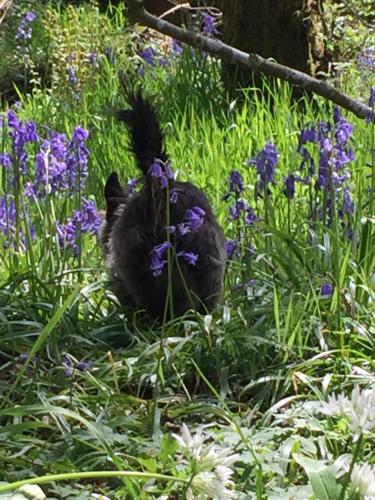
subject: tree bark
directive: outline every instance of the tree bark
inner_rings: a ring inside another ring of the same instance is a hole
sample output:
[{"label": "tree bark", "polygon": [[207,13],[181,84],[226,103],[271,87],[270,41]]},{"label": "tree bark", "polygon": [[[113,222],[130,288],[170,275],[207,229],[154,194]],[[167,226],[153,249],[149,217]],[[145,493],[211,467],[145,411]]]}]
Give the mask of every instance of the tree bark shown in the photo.
[{"label": "tree bark", "polygon": [[[265,58],[271,58],[282,64],[313,76],[326,68],[326,62],[323,39],[322,10],[322,0],[223,0],[223,41],[227,44],[249,53],[256,53]],[[244,68],[235,68],[230,64],[223,64],[223,79],[226,87],[229,91],[238,86],[260,85],[260,76]]]},{"label": "tree bark", "polygon": [[289,82],[293,85],[300,87],[306,91],[315,93],[353,113],[357,116],[375,122],[375,116],[371,107],[338,90],[327,82],[319,80],[300,71],[266,59],[255,53],[249,54],[228,45],[217,39],[209,38],[174,25],[149,13],[144,7],[144,0],[128,0],[127,7],[130,22],[138,22],[168,36],[219,58],[231,64],[236,64],[254,71]]}]

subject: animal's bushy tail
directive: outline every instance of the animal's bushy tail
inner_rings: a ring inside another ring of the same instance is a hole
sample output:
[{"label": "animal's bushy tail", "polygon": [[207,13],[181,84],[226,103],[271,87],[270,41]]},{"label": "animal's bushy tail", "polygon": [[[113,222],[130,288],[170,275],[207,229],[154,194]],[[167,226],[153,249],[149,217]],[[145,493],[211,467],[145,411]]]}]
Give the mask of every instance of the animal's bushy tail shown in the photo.
[{"label": "animal's bushy tail", "polygon": [[159,123],[152,105],[145,99],[141,90],[135,90],[129,91],[125,89],[126,99],[130,106],[130,109],[114,111],[114,114],[117,119],[127,124],[130,130],[131,136],[131,149],[135,156],[139,167],[146,176],[149,169],[156,159],[161,159],[165,163],[167,159],[163,144],[163,135]]}]

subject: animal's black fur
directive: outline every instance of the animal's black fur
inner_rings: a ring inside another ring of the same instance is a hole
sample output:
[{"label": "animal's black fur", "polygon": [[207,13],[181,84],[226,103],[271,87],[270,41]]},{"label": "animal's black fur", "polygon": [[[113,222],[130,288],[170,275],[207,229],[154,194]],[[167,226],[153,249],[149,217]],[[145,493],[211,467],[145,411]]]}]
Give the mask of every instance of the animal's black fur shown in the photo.
[{"label": "animal's black fur", "polygon": [[[150,255],[153,247],[166,241],[166,189],[161,189],[160,180],[148,174],[149,166],[157,159],[167,162],[167,156],[164,150],[162,133],[154,111],[149,102],[138,92],[126,93],[131,109],[114,112],[117,119],[127,124],[131,134],[131,148],[144,177],[144,183],[142,189],[132,197],[128,197],[120,184],[116,173],[110,174],[105,187],[105,197],[107,206],[106,217],[101,230],[101,242],[105,250],[114,293],[124,305],[133,305],[147,310],[151,316],[162,318],[165,306],[168,284],[167,268],[165,268],[160,276],[154,277],[150,268]],[[196,266],[188,265],[181,257],[177,260],[184,277],[183,281],[178,266],[174,262],[172,274],[173,304],[175,317],[182,314],[187,310],[193,308],[200,311],[211,310],[218,301],[222,286],[226,255],[224,234],[216,221],[206,197],[202,191],[190,183],[169,180],[169,189],[177,191],[178,199],[177,204],[170,204],[170,224],[175,225],[181,223],[188,209],[198,206],[206,212],[203,224],[197,232],[189,233],[173,242],[177,252],[183,250],[200,254]]]}]

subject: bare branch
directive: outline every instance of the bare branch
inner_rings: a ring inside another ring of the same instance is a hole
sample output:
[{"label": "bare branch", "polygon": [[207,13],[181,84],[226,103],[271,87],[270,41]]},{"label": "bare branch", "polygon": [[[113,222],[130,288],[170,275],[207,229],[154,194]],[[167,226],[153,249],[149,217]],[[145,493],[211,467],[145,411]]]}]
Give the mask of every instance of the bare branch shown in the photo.
[{"label": "bare branch", "polygon": [[365,118],[369,119],[372,115],[372,111],[370,107],[339,91],[327,82],[314,78],[302,72],[268,60],[255,53],[249,54],[226,44],[218,40],[209,38],[178,27],[162,19],[161,20],[144,9],[144,0],[128,0],[127,5],[129,17],[132,21],[141,23],[166,35],[211,54],[212,56],[220,58],[231,63],[247,67],[255,71],[284,80],[323,97],[346,109],[361,118]]}]

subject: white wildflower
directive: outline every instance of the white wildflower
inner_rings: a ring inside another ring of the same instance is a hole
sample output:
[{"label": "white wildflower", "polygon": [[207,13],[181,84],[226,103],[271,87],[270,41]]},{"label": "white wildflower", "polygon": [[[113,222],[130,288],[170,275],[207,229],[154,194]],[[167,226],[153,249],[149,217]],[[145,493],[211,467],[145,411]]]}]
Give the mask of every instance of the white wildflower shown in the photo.
[{"label": "white wildflower", "polygon": [[42,489],[37,485],[31,484],[27,484],[17,489],[15,493],[8,498],[11,500],[42,500],[47,498]]},{"label": "white wildflower", "polygon": [[364,498],[370,500],[375,499],[375,467],[366,463],[362,465],[355,464],[351,475],[351,484],[350,488],[352,493],[360,496],[360,498]]},{"label": "white wildflower", "polygon": [[335,394],[328,396],[328,402],[322,404],[321,412],[325,414],[331,416],[342,416],[346,415],[350,405],[348,398],[342,393],[337,396]]},{"label": "white wildflower", "polygon": [[226,499],[237,498],[238,495],[234,489],[234,483],[231,479],[233,472],[232,466],[239,458],[239,454],[233,454],[230,447],[225,448],[214,443],[208,444],[204,444],[207,439],[200,430],[192,436],[187,426],[183,423],[181,435],[172,434],[181,447],[188,466],[191,471],[192,479],[186,492],[186,496],[187,500],[200,499]]},{"label": "white wildflower", "polygon": [[362,434],[375,431],[375,389],[365,389],[361,390],[358,385],[352,392],[350,399],[343,394],[329,396],[327,403],[322,403],[321,412],[331,416],[347,416],[349,423],[349,429],[354,432],[356,439]]},{"label": "white wildflower", "polygon": [[186,493],[187,500],[195,500],[212,499],[219,500],[234,499],[238,497],[237,493],[233,489],[227,488],[235,486],[234,485],[233,481],[228,480],[224,483],[214,472],[206,471],[202,471],[194,476],[190,485]]}]

